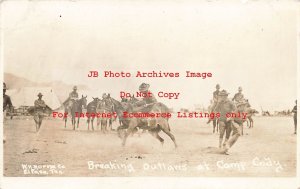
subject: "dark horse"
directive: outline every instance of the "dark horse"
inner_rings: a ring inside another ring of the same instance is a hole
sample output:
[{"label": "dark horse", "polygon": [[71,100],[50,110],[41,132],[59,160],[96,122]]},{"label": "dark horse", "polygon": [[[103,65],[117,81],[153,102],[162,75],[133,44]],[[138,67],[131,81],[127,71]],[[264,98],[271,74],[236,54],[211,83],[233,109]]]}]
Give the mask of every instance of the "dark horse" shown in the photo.
[{"label": "dark horse", "polygon": [[92,99],[94,100],[92,101],[89,103],[88,102],[87,109],[87,113],[89,113],[89,115],[87,119],[88,129],[89,131],[89,127],[91,121],[92,129],[93,130],[94,130],[93,121],[94,123],[95,116],[89,116],[93,113],[95,114],[97,113],[97,109],[98,105],[101,100],[97,97]]},{"label": "dark horse", "polygon": [[[112,98],[111,99],[115,107],[115,109],[120,120],[122,121],[123,125],[118,128],[118,132],[123,129],[127,129],[123,138],[123,140],[122,145],[125,146],[127,138],[134,131],[136,127],[139,127],[143,129],[147,129],[151,135],[158,139],[163,146],[164,140],[164,139],[160,137],[158,133],[162,130],[165,133],[170,137],[174,144],[176,149],[177,145],[174,135],[171,133],[168,121],[168,119],[164,118],[151,118],[150,122],[150,126],[148,126],[148,121],[140,118],[124,118],[123,116],[123,112],[130,112],[128,113],[135,112],[133,105],[127,102],[122,102],[122,103]],[[164,104],[160,103],[156,103],[151,105],[149,113],[164,113],[169,112],[169,109]]]},{"label": "dark horse", "polygon": [[[65,110],[65,113],[71,113],[72,119],[71,117],[72,122],[73,130],[75,130],[76,118],[75,112],[78,112],[78,114],[82,113],[83,106],[85,109],[87,105],[87,96],[83,97],[85,96],[82,95],[81,99],[75,100],[71,107],[67,107]],[[79,126],[79,122],[80,116],[78,116],[77,123],[77,129]],[[67,117],[64,118],[65,122],[65,127],[66,129]]]}]

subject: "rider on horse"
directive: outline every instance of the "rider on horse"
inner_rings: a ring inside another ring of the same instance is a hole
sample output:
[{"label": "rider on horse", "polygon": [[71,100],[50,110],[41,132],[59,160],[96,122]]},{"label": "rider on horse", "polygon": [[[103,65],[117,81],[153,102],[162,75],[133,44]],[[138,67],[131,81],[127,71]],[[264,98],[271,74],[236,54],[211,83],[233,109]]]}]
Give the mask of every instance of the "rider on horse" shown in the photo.
[{"label": "rider on horse", "polygon": [[151,109],[152,105],[153,105],[158,102],[157,101],[156,99],[150,91],[149,90],[150,85],[145,83],[142,83],[139,87],[139,91],[142,93],[146,94],[150,94],[151,93],[152,95],[144,95],[143,99],[135,103],[135,104],[138,108],[137,109],[143,112],[149,112]]},{"label": "rider on horse", "polygon": [[77,92],[77,86],[75,86],[74,85],[73,90],[69,95],[68,99],[62,104],[65,104],[67,108],[67,109],[71,107],[72,107],[75,102],[75,101],[79,99],[79,96]]},{"label": "rider on horse", "polygon": [[[134,104],[136,107],[134,109],[135,112],[150,112],[154,104],[158,103],[156,99],[150,91],[149,90],[150,84],[143,83],[139,86],[139,90],[140,92],[145,94],[142,100],[140,100],[134,103]],[[145,120],[142,121],[148,126],[152,125],[151,124],[149,119]],[[152,94],[152,95],[145,95],[147,94]]]},{"label": "rider on horse", "polygon": [[235,103],[243,102],[244,100],[244,95],[242,93],[242,87],[239,87],[238,89],[238,93],[235,94],[232,100],[233,101],[235,101]]}]

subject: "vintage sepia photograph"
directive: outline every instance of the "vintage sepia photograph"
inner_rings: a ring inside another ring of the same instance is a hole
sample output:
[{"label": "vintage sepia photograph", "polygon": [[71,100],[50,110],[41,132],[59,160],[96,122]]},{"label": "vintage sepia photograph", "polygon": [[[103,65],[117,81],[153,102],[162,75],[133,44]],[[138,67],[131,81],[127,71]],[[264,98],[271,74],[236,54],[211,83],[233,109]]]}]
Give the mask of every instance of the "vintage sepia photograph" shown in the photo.
[{"label": "vintage sepia photograph", "polygon": [[[73,186],[79,188],[79,179],[103,179],[103,183],[89,184],[90,188],[98,188],[103,185],[107,188],[132,188],[133,182],[141,183],[142,188],[164,188],[164,183],[173,183],[172,188],[228,188],[233,181],[232,188],[255,188],[255,182],[246,179],[258,179],[256,188],[264,188],[271,181],[270,188],[298,188],[297,177],[298,164],[297,143],[297,83],[299,32],[299,1],[221,1],[217,0],[203,1],[76,1],[42,1],[1,1],[1,70],[3,84],[2,143],[2,188],[19,188],[24,178],[34,182],[42,179],[44,184],[54,182],[47,179],[74,179]],[[109,178],[121,185],[109,185]],[[146,185],[143,179],[150,179]]]}]

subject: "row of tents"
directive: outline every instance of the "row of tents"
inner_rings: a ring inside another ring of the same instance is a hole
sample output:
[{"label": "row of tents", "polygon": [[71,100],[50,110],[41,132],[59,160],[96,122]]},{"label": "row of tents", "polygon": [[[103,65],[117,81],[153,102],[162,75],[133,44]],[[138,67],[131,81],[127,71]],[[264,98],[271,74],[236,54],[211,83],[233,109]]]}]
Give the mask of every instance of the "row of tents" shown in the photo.
[{"label": "row of tents", "polygon": [[50,87],[23,87],[19,89],[13,89],[7,90],[6,94],[9,95],[12,101],[14,107],[18,108],[22,106],[33,106],[36,99],[38,99],[37,95],[40,91],[43,95],[43,99],[48,106],[53,109],[57,109],[61,107],[61,103],[53,89]]}]

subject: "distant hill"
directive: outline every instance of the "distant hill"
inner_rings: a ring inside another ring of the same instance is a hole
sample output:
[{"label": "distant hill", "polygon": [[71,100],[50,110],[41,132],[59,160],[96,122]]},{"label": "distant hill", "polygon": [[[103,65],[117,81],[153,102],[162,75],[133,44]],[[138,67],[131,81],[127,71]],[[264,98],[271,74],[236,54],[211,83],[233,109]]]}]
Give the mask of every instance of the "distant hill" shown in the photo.
[{"label": "distant hill", "polygon": [[[41,82],[42,83],[38,82],[32,81],[22,77],[20,77],[10,73],[4,73],[4,81],[9,89],[18,89],[24,87],[50,87],[54,90],[58,97],[61,102],[62,102],[67,98],[70,91],[72,90],[73,86],[74,85],[67,84],[61,81]],[[85,85],[77,85],[80,90],[88,90],[88,87]]]}]

